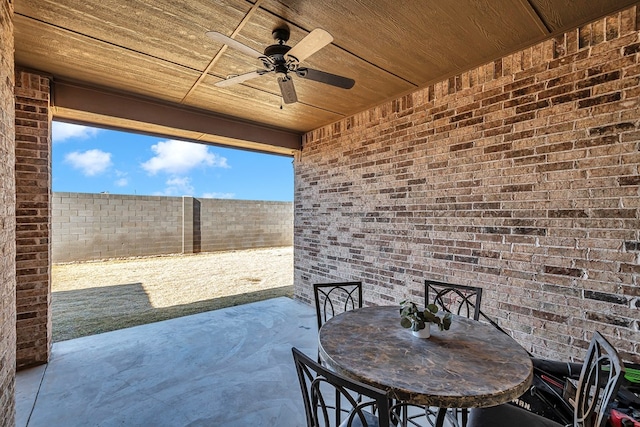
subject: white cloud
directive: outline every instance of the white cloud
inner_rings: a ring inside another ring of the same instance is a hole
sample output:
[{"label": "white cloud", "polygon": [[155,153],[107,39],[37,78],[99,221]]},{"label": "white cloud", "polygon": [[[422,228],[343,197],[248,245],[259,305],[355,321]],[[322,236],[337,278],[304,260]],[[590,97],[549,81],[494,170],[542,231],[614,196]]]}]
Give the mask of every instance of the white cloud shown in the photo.
[{"label": "white cloud", "polygon": [[182,177],[174,176],[166,181],[165,183],[167,186],[164,191],[156,194],[156,195],[173,196],[189,196],[194,194],[194,188],[191,184],[191,179],[188,177]]},{"label": "white cloud", "polygon": [[98,135],[99,129],[73,124],[54,121],[52,125],[52,139],[53,143],[63,142],[69,139],[88,139]]},{"label": "white cloud", "polygon": [[129,182],[127,177],[129,173],[119,170],[114,170],[115,176],[119,178],[114,182],[114,185],[121,187],[125,187],[127,186]]},{"label": "white cloud", "polygon": [[229,199],[234,199],[235,197],[235,193],[226,193],[216,192],[213,192],[209,193],[205,193],[201,196],[204,198]]},{"label": "white cloud", "polygon": [[107,170],[112,165],[111,158],[111,153],[104,152],[98,149],[94,149],[83,152],[72,152],[65,155],[65,162],[69,163],[73,168],[81,170],[85,176],[93,176],[101,173]]},{"label": "white cloud", "polygon": [[155,144],[151,148],[156,155],[147,161],[141,164],[142,168],[152,175],[154,175],[159,172],[164,172],[172,174],[183,174],[194,168],[206,166],[211,167],[229,168],[230,167],[227,163],[227,159],[210,152],[206,145],[174,140],[167,140]]}]

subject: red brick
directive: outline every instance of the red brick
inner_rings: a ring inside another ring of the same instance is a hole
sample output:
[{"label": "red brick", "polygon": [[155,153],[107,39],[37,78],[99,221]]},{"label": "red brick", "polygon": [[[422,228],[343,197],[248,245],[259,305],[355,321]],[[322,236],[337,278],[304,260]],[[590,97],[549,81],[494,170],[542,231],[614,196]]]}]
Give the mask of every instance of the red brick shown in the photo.
[{"label": "red brick", "polygon": [[0,415],[0,426],[5,427],[13,426],[15,417],[15,398],[16,335],[15,264],[16,260],[15,243],[16,224],[15,219],[15,133],[14,129],[15,119],[15,102],[14,91],[15,79],[13,59],[14,47],[13,18],[13,1],[0,0],[0,151],[2,159],[0,163],[0,255],[0,316]]},{"label": "red brick", "polygon": [[49,81],[47,77],[16,69],[16,110],[20,111],[19,118],[29,118],[29,126],[16,126],[16,172],[15,176],[16,188],[16,220],[19,225],[16,229],[16,279],[18,286],[16,292],[16,333],[20,348],[17,354],[16,366],[20,368],[46,362],[50,351],[51,339],[50,321],[51,311],[49,303],[50,291],[50,244],[50,209],[49,190],[51,186],[50,155],[50,127],[48,110],[49,102]]},{"label": "red brick", "polygon": [[[370,292],[364,299],[371,304],[393,304],[410,295],[421,295],[424,277],[484,287],[487,313],[501,322],[523,346],[536,354],[560,359],[581,358],[594,328],[619,343],[626,355],[640,360],[640,333],[634,321],[638,310],[620,302],[638,294],[633,285],[640,274],[635,243],[640,225],[639,201],[640,135],[636,127],[639,98],[640,67],[635,62],[639,49],[635,7],[576,30],[432,86],[427,97],[414,97],[411,112],[402,118],[413,124],[400,136],[387,131],[405,123],[388,117],[388,126],[379,120],[393,103],[356,115],[338,138],[330,137],[331,126],[311,132],[296,165],[296,220],[309,225],[296,229],[295,293],[305,300],[312,282],[361,278]],[[358,257],[333,244],[329,238],[341,233],[351,236],[358,247]],[[378,149],[396,143],[415,147],[413,154],[400,160]],[[365,211],[397,213],[387,222],[375,221],[352,221]],[[342,182],[353,183],[344,193],[329,192]],[[358,156],[345,157],[335,146],[354,151]],[[332,174],[318,175],[318,164],[331,169]],[[368,140],[367,149],[358,152],[358,141]],[[322,273],[320,265],[333,265],[329,273]],[[351,176],[350,170],[368,171]],[[579,42],[590,48],[579,49]],[[428,116],[417,116],[422,109]]]}]

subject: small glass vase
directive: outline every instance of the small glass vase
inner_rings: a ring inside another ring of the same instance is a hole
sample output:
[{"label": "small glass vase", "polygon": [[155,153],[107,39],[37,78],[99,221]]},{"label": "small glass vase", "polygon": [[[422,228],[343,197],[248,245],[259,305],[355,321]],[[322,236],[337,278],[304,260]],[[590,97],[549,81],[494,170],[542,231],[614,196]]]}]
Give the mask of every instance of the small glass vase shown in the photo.
[{"label": "small glass vase", "polygon": [[425,328],[422,329],[417,331],[412,331],[413,335],[419,338],[429,338],[430,336],[430,323],[426,322],[428,323],[425,323]]}]

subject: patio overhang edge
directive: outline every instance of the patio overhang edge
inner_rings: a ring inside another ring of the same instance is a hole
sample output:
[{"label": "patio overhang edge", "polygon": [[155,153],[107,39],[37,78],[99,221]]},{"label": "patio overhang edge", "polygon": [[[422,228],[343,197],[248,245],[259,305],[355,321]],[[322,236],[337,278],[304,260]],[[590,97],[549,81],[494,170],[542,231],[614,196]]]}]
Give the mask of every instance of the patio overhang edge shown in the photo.
[{"label": "patio overhang edge", "polygon": [[214,145],[223,146],[267,153],[291,156],[301,149],[302,134],[239,120],[184,106],[141,97],[131,94],[114,91],[78,82],[61,79],[53,79],[51,87],[51,108],[53,119],[66,122],[134,132],[156,136],[171,137]]}]

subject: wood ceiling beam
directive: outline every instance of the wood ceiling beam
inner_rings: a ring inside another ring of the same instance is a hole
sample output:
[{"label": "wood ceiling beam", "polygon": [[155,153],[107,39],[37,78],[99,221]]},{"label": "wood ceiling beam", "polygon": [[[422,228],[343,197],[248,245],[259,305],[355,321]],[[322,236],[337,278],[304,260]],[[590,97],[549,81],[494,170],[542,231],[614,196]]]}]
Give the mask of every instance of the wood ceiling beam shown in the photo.
[{"label": "wood ceiling beam", "polygon": [[154,135],[173,136],[196,141],[275,154],[293,155],[296,151],[301,149],[301,134],[222,116],[176,104],[166,103],[129,94],[116,92],[82,83],[54,79],[52,87],[52,104],[53,118],[76,123],[81,122],[109,128],[115,128]]},{"label": "wood ceiling beam", "polygon": [[[192,94],[205,78],[214,65],[219,61],[222,56],[226,51],[228,47],[227,45],[223,45],[222,47],[212,59],[196,81],[182,99],[180,103],[184,103],[188,97]],[[263,0],[257,0],[246,14],[242,20],[238,25],[229,38],[235,38],[253,15],[254,15],[259,8]]]},{"label": "wood ceiling beam", "polygon": [[533,6],[528,0],[520,0],[520,3],[531,17],[536,26],[540,29],[541,33],[546,36],[551,35],[552,31],[549,27],[544,21],[540,14]]}]

